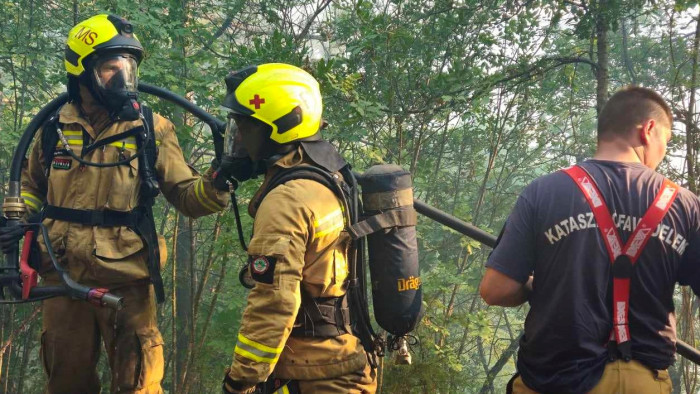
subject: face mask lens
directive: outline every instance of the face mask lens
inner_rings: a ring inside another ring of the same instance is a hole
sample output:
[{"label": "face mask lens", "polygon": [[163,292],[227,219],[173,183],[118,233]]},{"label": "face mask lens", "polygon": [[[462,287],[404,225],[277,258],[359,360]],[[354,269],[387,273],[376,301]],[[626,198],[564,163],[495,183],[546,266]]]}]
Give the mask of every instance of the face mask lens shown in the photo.
[{"label": "face mask lens", "polygon": [[248,158],[249,154],[243,142],[242,134],[241,134],[238,123],[233,115],[229,114],[227,121],[224,142],[225,152],[235,158]]},{"label": "face mask lens", "polygon": [[243,142],[242,136],[236,127],[232,143],[232,156],[235,158],[245,158],[249,156],[249,154]]},{"label": "face mask lens", "polygon": [[138,67],[136,61],[133,57],[125,55],[116,55],[97,60],[93,70],[95,78],[95,82],[98,87],[106,91],[119,91],[136,92],[138,85]]},{"label": "face mask lens", "polygon": [[225,133],[224,136],[224,152],[227,154],[232,155],[234,151],[235,147],[235,140],[237,133],[237,126],[234,119],[230,115],[227,120]]}]

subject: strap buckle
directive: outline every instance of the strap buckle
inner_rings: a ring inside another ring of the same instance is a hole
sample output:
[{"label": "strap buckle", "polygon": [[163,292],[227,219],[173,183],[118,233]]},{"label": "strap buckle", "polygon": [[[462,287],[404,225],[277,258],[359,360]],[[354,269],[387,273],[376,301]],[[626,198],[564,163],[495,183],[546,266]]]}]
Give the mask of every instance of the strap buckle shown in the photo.
[{"label": "strap buckle", "polygon": [[631,341],[627,341],[619,344],[612,339],[608,344],[608,357],[610,362],[617,361],[615,360],[621,359],[626,362],[628,362],[632,359],[631,354]]}]

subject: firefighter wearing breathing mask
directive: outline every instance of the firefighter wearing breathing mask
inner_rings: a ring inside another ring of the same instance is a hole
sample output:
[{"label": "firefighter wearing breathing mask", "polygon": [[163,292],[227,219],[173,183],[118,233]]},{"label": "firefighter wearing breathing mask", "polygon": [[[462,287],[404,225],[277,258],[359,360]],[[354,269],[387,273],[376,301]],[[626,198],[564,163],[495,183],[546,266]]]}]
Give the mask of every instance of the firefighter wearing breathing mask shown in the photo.
[{"label": "firefighter wearing breathing mask", "polygon": [[[164,243],[147,228],[156,229],[144,206],[144,193],[152,199],[159,190],[181,213],[194,218],[223,210],[230,195],[213,187],[210,169],[203,177],[186,164],[171,122],[140,105],[137,93],[138,66],[143,56],[143,49],[128,20],[112,15],[97,15],[81,22],[69,32],[65,50],[65,65],[68,75],[69,101],[42,128],[29,156],[22,180],[22,196],[30,214],[39,212],[49,231],[49,238],[60,264],[68,270],[72,279],[82,284],[106,289],[124,298],[124,308],[118,312],[82,301],[59,297],[43,301],[43,329],[41,341],[41,356],[48,376],[47,393],[100,393],[100,380],[96,369],[102,341],[105,347],[112,375],[112,393],[160,393],[164,369],[162,337],[156,325],[155,295],[162,299],[162,289],[158,269],[165,252]],[[41,273],[46,285],[57,284],[58,278],[48,258],[45,240],[39,239]],[[19,236],[4,227],[0,232],[0,245],[4,249],[16,244]],[[151,174],[142,170],[151,166]]]},{"label": "firefighter wearing breathing mask", "polygon": [[253,236],[248,247],[248,273],[253,282],[235,344],[233,361],[223,380],[223,393],[296,393],[374,393],[376,389],[375,371],[371,368],[359,339],[353,334],[346,298],[350,237],[346,231],[341,203],[329,188],[311,179],[293,179],[269,189],[270,182],[281,172],[297,166],[314,166],[335,174],[346,163],[332,145],[321,139],[322,103],[318,82],[304,70],[287,64],[272,63],[249,67],[230,74],[226,79],[228,93],[223,106],[230,109],[237,128],[235,143],[238,159],[246,155],[252,164],[247,175],[238,170],[239,181],[254,175],[255,169],[266,168],[264,182],[249,204],[249,212],[254,218]]}]

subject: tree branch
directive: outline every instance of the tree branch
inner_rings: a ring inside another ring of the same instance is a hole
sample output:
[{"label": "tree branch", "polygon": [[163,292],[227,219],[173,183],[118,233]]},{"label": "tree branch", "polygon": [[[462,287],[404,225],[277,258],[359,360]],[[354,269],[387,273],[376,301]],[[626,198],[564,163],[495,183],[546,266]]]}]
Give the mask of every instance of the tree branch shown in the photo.
[{"label": "tree branch", "polygon": [[323,0],[323,1],[317,10],[312,14],[310,18],[307,22],[303,29],[295,38],[296,44],[303,40],[307,36],[310,29],[313,23],[321,12],[327,8],[331,4],[332,0]]},{"label": "tree branch", "polygon": [[509,346],[501,355],[501,356],[491,369],[488,372],[487,377],[480,391],[480,394],[483,394],[488,392],[495,378],[502,369],[510,359],[515,353],[519,345],[519,341],[522,336],[522,331],[516,339],[512,340]]}]

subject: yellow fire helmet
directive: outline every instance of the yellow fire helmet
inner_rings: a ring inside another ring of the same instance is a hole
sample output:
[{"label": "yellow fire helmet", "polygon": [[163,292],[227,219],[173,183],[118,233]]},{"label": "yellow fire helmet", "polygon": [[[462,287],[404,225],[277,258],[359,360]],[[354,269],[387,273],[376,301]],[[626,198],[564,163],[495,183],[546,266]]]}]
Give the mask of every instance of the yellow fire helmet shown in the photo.
[{"label": "yellow fire helmet", "polygon": [[317,81],[310,74],[298,67],[281,63],[271,63],[255,66],[250,66],[241,70],[233,72],[226,77],[227,93],[223,105],[236,114],[255,118],[272,127],[270,139],[279,144],[286,144],[294,141],[319,139],[318,133],[321,125],[322,107],[322,99]]},{"label": "yellow fire helmet", "polygon": [[77,77],[81,76],[86,70],[86,61],[92,54],[116,51],[126,52],[134,55],[138,64],[143,58],[143,48],[133,31],[132,24],[125,19],[114,15],[101,14],[92,17],[81,22],[70,30],[66,43],[64,63],[68,74]]}]

